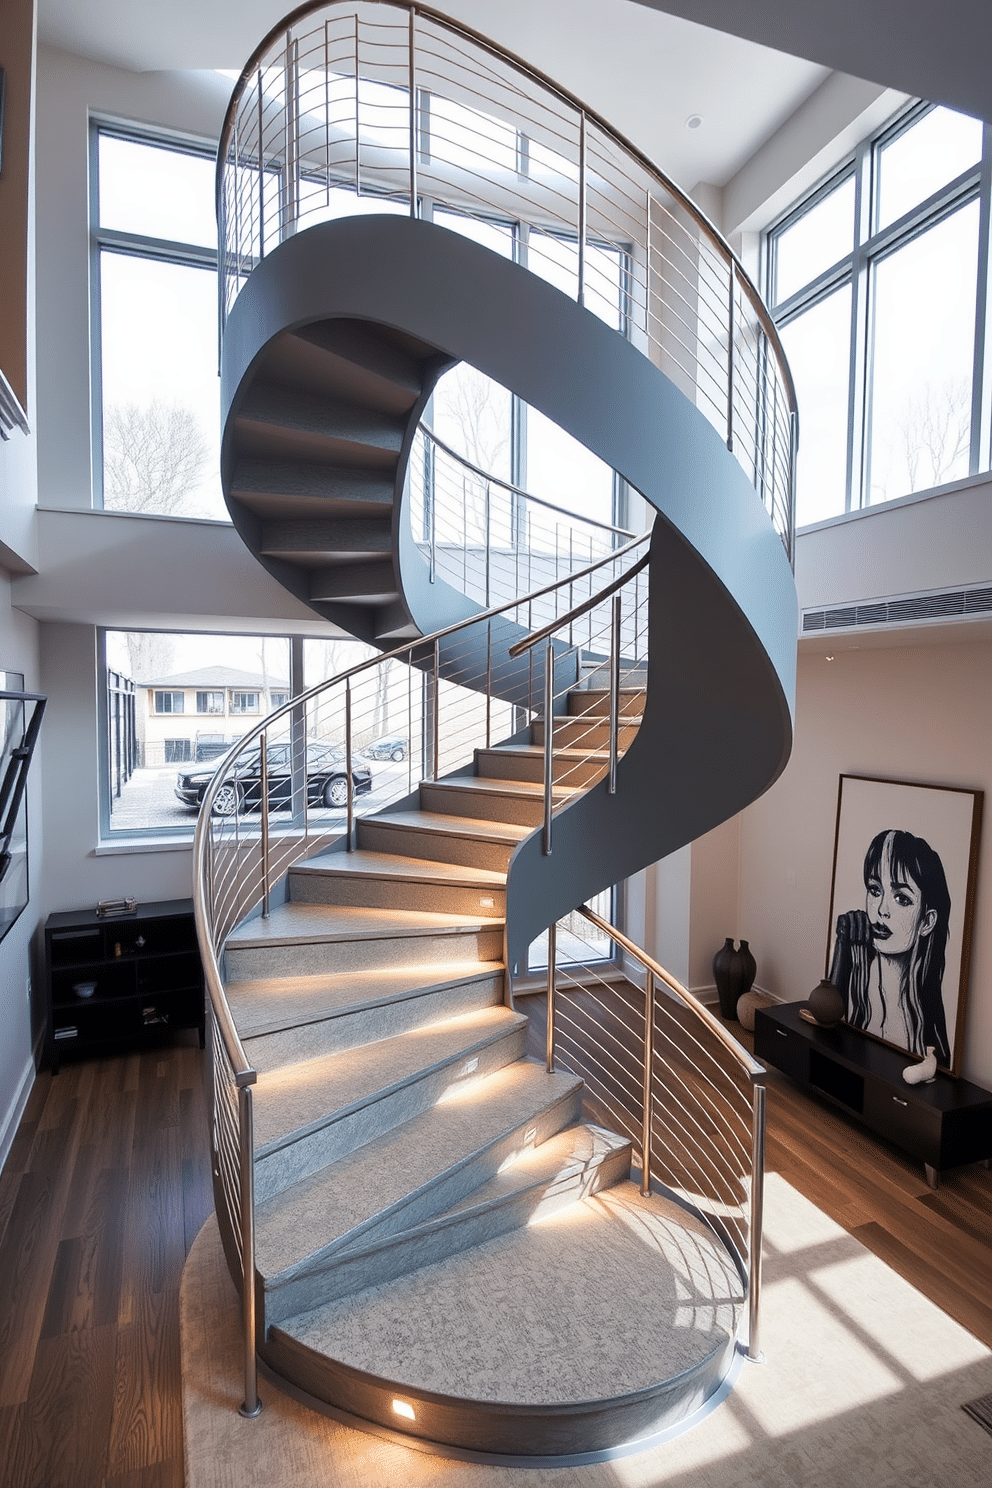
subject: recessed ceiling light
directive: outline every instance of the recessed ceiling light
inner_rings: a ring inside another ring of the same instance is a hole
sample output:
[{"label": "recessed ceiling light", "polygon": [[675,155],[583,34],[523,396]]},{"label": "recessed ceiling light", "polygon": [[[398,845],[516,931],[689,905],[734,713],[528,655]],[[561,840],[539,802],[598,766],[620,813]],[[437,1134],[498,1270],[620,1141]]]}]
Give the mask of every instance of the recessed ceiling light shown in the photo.
[{"label": "recessed ceiling light", "polygon": [[703,116],[699,114],[692,114],[685,120],[686,128],[690,130],[696,130],[703,124]]}]

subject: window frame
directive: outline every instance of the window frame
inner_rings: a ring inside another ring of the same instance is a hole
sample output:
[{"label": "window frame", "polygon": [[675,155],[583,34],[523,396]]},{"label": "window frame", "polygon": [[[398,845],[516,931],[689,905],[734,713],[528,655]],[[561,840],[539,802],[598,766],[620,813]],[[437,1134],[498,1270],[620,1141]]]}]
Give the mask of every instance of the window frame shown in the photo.
[{"label": "window frame", "polygon": [[[208,140],[160,128],[146,128],[128,121],[92,114],[89,121],[89,221],[91,433],[91,488],[93,509],[110,510],[104,506],[103,395],[101,262],[104,251],[199,269],[212,269],[216,280],[219,252],[213,248],[100,226],[100,137],[107,136],[160,149],[167,149],[213,161],[216,157],[216,145]],[[126,513],[111,509],[118,515],[160,517],[164,514],[142,512]],[[189,516],[182,520],[197,521],[224,520]]]},{"label": "window frame", "polygon": [[[185,690],[179,689],[164,689],[152,688],[153,698],[153,715],[157,717],[182,716],[186,715],[185,698]],[[167,698],[181,699],[181,704],[177,709],[175,706],[159,707],[159,700]]]},{"label": "window frame", "polygon": [[[971,415],[968,478],[992,469],[992,329],[989,325],[992,260],[990,224],[992,213],[992,125],[983,122],[980,160],[881,229],[877,228],[878,163],[885,147],[912,128],[938,105],[919,100],[901,111],[863,141],[845,160],[768,228],[763,236],[765,289],[776,325],[783,330],[848,282],[851,287],[851,317],[844,506],[829,519],[888,503],[870,501],[869,474],[871,457],[875,274],[877,266],[973,201],[979,202],[978,252],[971,390]],[[853,250],[781,301],[773,304],[778,244],[782,236],[852,174],[855,182]]]},{"label": "window frame", "polygon": [[[196,816],[181,824],[119,827],[112,826],[113,803],[120,800],[122,787],[138,767],[137,754],[135,704],[131,702],[123,731],[119,719],[120,709],[114,705],[118,694],[126,692],[128,698],[134,698],[131,680],[107,664],[107,634],[122,630],[120,625],[96,627],[98,718],[97,734],[99,751],[98,790],[99,818],[98,845],[101,850],[142,850],[142,845],[151,842],[189,849],[195,831]],[[198,631],[193,633],[212,640],[235,639],[284,640],[288,645],[291,697],[297,697],[304,691],[303,636],[286,631],[274,634],[264,631]],[[189,635],[189,631],[176,627],[165,631],[138,625],[122,629],[155,634]],[[117,771],[117,758],[122,746],[126,748],[126,769]],[[198,767],[208,769],[211,762],[205,761]],[[202,715],[187,713],[192,720]]]}]

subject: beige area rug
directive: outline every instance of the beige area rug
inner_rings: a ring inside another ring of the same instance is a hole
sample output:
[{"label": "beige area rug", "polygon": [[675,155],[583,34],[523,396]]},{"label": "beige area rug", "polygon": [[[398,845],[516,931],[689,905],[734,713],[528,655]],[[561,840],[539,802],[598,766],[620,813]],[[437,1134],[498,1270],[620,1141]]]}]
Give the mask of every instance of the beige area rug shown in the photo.
[{"label": "beige area rug", "polygon": [[980,1488],[992,1483],[992,1439],[961,1405],[992,1390],[992,1353],[777,1176],[768,1175],[762,1342],[766,1363],[744,1366],[732,1394],[704,1421],[662,1446],[610,1462],[580,1467],[531,1469],[471,1464],[426,1455],[338,1424],[299,1405],[262,1380],[263,1413],[253,1421],[238,1416],[240,1355],[238,1306],[213,1219],[207,1222],[193,1246],[184,1274],[181,1315],[187,1488],[428,1488],[655,1488],[751,1488]]}]

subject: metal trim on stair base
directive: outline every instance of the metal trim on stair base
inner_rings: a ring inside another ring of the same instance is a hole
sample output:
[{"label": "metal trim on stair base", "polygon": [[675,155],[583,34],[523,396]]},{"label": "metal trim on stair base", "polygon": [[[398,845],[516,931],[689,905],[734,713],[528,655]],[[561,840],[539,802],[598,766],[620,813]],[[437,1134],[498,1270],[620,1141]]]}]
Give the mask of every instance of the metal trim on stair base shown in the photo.
[{"label": "metal trim on stair base", "polygon": [[343,1425],[392,1444],[412,1449],[423,1454],[458,1461],[505,1467],[539,1469],[590,1465],[636,1455],[656,1448],[684,1434],[707,1419],[730,1396],[745,1361],[745,1355],[739,1341],[734,1347],[730,1366],[713,1392],[689,1415],[654,1433],[611,1447],[589,1452],[540,1456],[490,1453],[452,1446],[416,1437],[366,1420],[318,1399],[283,1377],[260,1357],[257,1363],[260,1375],[286,1395],[308,1408]]}]

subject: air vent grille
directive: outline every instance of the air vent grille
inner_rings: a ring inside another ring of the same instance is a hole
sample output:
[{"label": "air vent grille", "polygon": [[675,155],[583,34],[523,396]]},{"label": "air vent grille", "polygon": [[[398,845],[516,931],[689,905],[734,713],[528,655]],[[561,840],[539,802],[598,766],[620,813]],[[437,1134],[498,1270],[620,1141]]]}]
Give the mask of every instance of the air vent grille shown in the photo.
[{"label": "air vent grille", "polygon": [[874,627],[952,617],[962,617],[992,613],[992,585],[981,587],[917,595],[898,599],[877,601],[805,611],[802,616],[802,634],[808,634],[868,626]]}]

